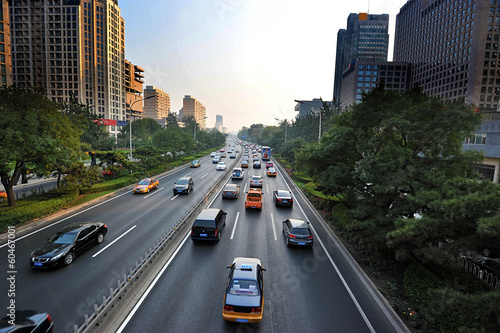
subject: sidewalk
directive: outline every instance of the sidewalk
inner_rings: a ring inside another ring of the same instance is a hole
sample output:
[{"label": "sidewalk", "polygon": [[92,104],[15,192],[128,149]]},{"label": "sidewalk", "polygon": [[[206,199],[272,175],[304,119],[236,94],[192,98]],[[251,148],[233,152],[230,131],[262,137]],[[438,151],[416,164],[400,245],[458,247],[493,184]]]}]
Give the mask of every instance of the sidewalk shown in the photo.
[{"label": "sidewalk", "polygon": [[[46,177],[38,178],[37,176],[33,176],[29,178],[28,177],[28,182],[26,184],[22,184],[20,179],[17,184],[13,186],[13,189],[23,188],[23,187],[42,184],[49,181],[55,181],[58,179],[54,177]],[[3,184],[0,181],[0,191],[5,191]]]}]

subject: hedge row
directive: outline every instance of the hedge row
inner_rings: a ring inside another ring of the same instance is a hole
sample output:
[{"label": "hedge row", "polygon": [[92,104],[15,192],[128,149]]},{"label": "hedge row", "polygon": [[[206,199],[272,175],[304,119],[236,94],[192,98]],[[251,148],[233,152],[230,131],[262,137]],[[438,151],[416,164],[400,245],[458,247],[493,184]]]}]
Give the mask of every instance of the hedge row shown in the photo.
[{"label": "hedge row", "polygon": [[39,201],[30,201],[25,204],[20,204],[14,207],[3,208],[0,217],[0,231],[5,232],[9,226],[19,225],[27,221],[43,217],[55,212],[72,203],[78,198],[79,194],[78,190],[74,190],[54,197],[47,200]]}]

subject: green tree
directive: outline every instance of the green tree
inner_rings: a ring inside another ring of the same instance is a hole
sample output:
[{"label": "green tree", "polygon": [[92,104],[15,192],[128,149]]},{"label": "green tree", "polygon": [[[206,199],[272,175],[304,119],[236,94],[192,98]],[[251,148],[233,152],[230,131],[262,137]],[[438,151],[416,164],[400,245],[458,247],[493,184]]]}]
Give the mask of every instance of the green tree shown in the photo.
[{"label": "green tree", "polygon": [[472,133],[481,121],[480,115],[472,112],[472,107],[462,101],[446,101],[425,95],[418,87],[406,92],[385,91],[383,84],[362,97],[362,103],[356,105],[333,118],[332,126],[322,139],[321,144],[309,144],[298,156],[298,165],[302,167],[320,183],[323,193],[338,196],[350,209],[350,215],[352,222],[349,227],[360,242],[370,242],[375,248],[386,247],[386,235],[394,229],[394,220],[399,217],[417,212],[423,208],[411,204],[409,198],[423,192],[440,191],[446,180],[456,177],[472,177],[472,163],[480,161],[482,157],[478,153],[462,151],[463,140]]},{"label": "green tree", "polygon": [[47,98],[42,90],[30,88],[21,88],[14,86],[2,86],[0,90],[0,141],[0,178],[7,193],[9,206],[16,206],[12,187],[19,175],[24,164],[32,166],[38,174],[45,173],[62,159],[72,159],[77,160],[80,145],[79,138],[81,131],[75,127],[66,115],[60,112],[60,106]]},{"label": "green tree", "polygon": [[163,154],[170,155],[174,158],[182,152],[190,151],[194,148],[194,143],[193,138],[179,127],[168,127],[155,133],[153,137],[153,142],[154,146],[160,150]]},{"label": "green tree", "polygon": [[[132,121],[132,136],[133,148],[150,145],[152,144],[152,138],[156,132],[162,129],[160,124],[156,120],[149,118],[144,118]],[[130,146],[130,126],[123,126],[120,131],[117,137],[119,146],[125,148]]]}]

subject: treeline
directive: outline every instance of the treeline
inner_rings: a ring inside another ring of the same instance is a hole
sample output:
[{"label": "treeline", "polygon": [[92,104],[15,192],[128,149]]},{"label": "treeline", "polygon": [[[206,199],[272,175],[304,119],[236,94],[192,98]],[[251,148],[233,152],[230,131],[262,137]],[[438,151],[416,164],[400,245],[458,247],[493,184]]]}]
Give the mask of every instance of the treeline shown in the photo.
[{"label": "treeline", "polygon": [[[292,165],[293,169],[312,178],[318,191],[332,200],[321,200],[322,208],[342,234],[353,242],[365,257],[380,265],[379,269],[389,269],[384,260],[396,260],[404,267],[408,267],[403,294],[415,308],[413,320],[424,317],[426,324],[433,330],[444,332],[487,332],[500,331],[500,318],[497,312],[500,302],[498,291],[492,291],[489,286],[460,269],[460,257],[473,254],[482,255],[484,250],[498,249],[500,245],[500,187],[474,171],[474,164],[483,162],[484,156],[479,151],[463,150],[463,143],[481,123],[481,115],[463,100],[451,101],[427,96],[417,87],[409,91],[401,92],[386,90],[381,86],[364,95],[362,102],[339,112],[331,112],[323,117],[325,131],[319,143],[311,134],[317,133],[318,119],[297,119],[288,125],[287,140],[285,144],[283,126],[271,128],[255,125],[242,129],[240,135],[258,143],[271,146]],[[428,278],[419,267],[432,271],[434,278]],[[401,303],[398,310],[408,312]],[[437,275],[441,283],[434,283]],[[418,277],[420,285],[414,283]]]},{"label": "treeline", "polygon": [[[0,94],[0,178],[7,193],[9,207],[16,206],[12,186],[22,173],[28,172],[41,176],[55,173],[59,174],[58,185],[78,187],[102,181],[102,166],[112,169],[127,171],[143,170],[154,167],[169,160],[174,159],[180,154],[189,154],[209,148],[221,146],[225,141],[225,135],[217,131],[202,131],[192,116],[185,119],[186,127],[181,129],[174,115],[169,116],[166,127],[162,128],[154,119],[141,119],[132,122],[133,162],[127,159],[128,152],[118,149],[130,147],[130,137],[129,126],[124,126],[116,139],[111,137],[104,127],[98,124],[99,117],[93,113],[90,106],[83,105],[75,97],[62,104],[48,100],[44,90],[37,88],[23,88],[15,86],[1,86]],[[90,167],[85,166],[85,160],[98,157],[100,154],[101,166],[95,165],[96,158]]]}]

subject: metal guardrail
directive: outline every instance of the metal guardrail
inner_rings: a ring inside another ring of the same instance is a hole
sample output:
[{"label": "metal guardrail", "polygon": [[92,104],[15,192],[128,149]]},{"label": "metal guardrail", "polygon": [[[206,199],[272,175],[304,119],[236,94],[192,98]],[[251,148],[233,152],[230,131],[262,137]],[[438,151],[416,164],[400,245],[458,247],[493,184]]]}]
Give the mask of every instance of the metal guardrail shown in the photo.
[{"label": "metal guardrail", "polygon": [[[219,180],[197,204],[171,229],[159,239],[154,247],[136,262],[135,267],[130,269],[129,275],[123,274],[123,280],[117,280],[117,288],[109,288],[110,292],[109,296],[103,295],[103,302],[99,305],[94,303],[94,312],[89,315],[85,314],[85,322],[80,326],[74,324],[74,333],[83,333],[96,332],[99,328],[110,312],[114,311],[118,306],[118,302],[124,299],[127,293],[137,284],[140,286],[141,282],[147,280],[147,275],[153,273],[152,264],[156,262],[162,254],[162,251],[167,248],[170,242],[185,234],[182,231],[187,229],[191,223],[206,206],[226,181],[229,174],[232,173],[232,169],[228,168]],[[241,160],[242,153],[235,163]]]},{"label": "metal guardrail", "polygon": [[481,267],[466,257],[461,255],[460,260],[461,268],[467,271],[483,282],[487,284],[491,288],[494,290],[498,290],[500,287],[500,281],[499,277],[485,270],[481,269]]}]

